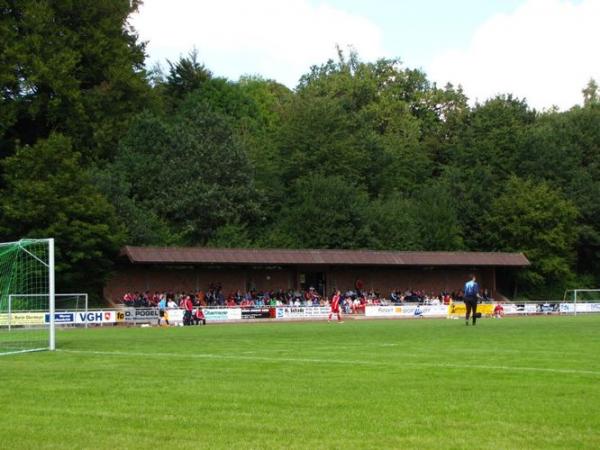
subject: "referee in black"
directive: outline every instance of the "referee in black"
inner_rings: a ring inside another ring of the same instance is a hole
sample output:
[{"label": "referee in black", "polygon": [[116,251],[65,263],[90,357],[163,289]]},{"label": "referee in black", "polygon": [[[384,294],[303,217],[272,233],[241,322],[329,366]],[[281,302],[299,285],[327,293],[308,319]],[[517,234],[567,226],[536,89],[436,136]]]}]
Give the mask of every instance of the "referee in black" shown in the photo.
[{"label": "referee in black", "polygon": [[477,306],[479,294],[479,286],[477,282],[474,273],[470,277],[470,281],[466,282],[464,288],[464,302],[466,306],[466,325],[469,326],[469,317],[472,313],[472,323],[474,327],[476,325],[477,311]]}]

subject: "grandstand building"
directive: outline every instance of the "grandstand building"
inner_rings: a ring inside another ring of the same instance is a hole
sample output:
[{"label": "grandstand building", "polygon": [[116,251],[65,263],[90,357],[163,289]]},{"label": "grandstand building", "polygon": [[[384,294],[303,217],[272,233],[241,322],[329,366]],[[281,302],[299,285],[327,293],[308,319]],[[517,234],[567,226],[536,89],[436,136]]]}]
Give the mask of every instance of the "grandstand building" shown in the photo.
[{"label": "grandstand building", "polygon": [[442,252],[420,252],[344,250],[237,249],[149,247],[125,246],[122,250],[115,272],[105,285],[104,296],[109,301],[118,302],[126,292],[161,291],[189,292],[207,289],[210,284],[219,283],[225,292],[245,291],[254,289],[258,291],[284,289],[304,290],[313,287],[321,292],[329,293],[334,289],[346,290],[355,288],[357,281],[367,290],[374,290],[386,296],[393,290],[418,290],[430,293],[460,291],[469,273],[475,273],[482,287],[488,289],[492,296],[496,296],[498,290],[506,295],[512,295],[514,272],[531,264],[522,253]]}]

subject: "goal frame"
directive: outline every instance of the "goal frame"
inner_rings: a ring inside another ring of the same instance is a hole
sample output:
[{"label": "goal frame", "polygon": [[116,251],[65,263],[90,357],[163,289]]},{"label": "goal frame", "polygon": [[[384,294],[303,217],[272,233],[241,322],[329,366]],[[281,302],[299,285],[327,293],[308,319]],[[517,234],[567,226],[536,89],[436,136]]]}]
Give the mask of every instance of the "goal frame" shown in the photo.
[{"label": "goal frame", "polygon": [[[26,349],[7,353],[22,353],[45,350],[56,351],[55,308],[55,243],[54,238],[38,239],[24,239],[17,241],[0,243],[3,245],[19,245],[20,249],[36,260],[48,269],[47,273],[48,281],[48,303],[49,321],[48,330],[49,334],[47,347]],[[22,246],[22,242],[28,242],[46,242],[48,246],[48,262],[42,260]],[[8,299],[9,308],[12,301],[13,294],[9,294]]]},{"label": "goal frame", "polygon": [[[7,325],[9,332],[11,329],[12,305],[13,298],[21,298],[44,297],[48,294],[9,294],[8,297],[8,312],[7,310],[8,318],[7,316],[8,321]],[[84,299],[83,310],[87,313],[89,309],[89,299],[87,293],[55,293],[54,297],[55,299],[55,313],[62,311],[64,309],[56,309],[56,299],[62,297],[80,297]],[[88,328],[88,322],[85,323],[85,328]]]},{"label": "goal frame", "polygon": [[587,292],[596,292],[600,294],[600,289],[567,289],[569,290],[565,290],[563,297],[563,302],[567,303],[567,297],[568,293],[573,293],[574,314],[576,317],[577,313],[577,307],[578,293]]}]

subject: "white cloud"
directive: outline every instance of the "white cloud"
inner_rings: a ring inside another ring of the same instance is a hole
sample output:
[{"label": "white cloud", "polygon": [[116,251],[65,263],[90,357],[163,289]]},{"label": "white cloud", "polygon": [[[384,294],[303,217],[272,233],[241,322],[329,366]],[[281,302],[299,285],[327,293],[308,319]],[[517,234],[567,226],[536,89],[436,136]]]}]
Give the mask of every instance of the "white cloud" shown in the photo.
[{"label": "white cloud", "polygon": [[176,60],[179,56],[187,54],[194,47],[198,49],[199,59],[218,75],[236,79],[242,74],[257,73],[269,78],[273,78],[291,87],[295,86],[300,76],[308,71],[310,65],[323,63],[329,58],[334,57],[336,43],[345,48],[350,45],[357,49],[363,59],[375,59],[385,54],[382,45],[382,32],[375,24],[363,17],[334,8],[324,3],[314,6],[307,0],[225,0],[217,1],[171,0],[145,0],[140,12],[132,17],[131,22],[140,34],[141,39],[149,41],[147,50],[152,61]]},{"label": "white cloud", "polygon": [[450,81],[455,84],[461,84],[472,101],[483,101],[499,93],[512,93],[520,97],[526,97],[529,104],[539,109],[555,105],[565,110],[582,100],[581,91],[591,77],[600,80],[600,59],[597,54],[600,41],[600,0],[584,0],[580,2],[561,0],[529,0],[510,15],[497,15],[480,26],[475,33],[468,48],[448,51],[436,58],[428,68],[429,77],[441,84]]}]

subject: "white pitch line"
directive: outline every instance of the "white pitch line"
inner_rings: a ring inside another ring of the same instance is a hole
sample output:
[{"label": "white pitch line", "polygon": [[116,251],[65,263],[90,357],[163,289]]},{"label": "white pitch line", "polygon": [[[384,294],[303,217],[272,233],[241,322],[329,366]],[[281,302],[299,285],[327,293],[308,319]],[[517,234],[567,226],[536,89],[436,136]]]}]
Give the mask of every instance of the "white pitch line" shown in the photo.
[{"label": "white pitch line", "polygon": [[258,356],[203,354],[155,353],[137,352],[103,351],[83,350],[56,349],[57,352],[76,354],[111,356],[136,356],[152,358],[152,357],[177,359],[176,358],[188,359],[191,358],[201,359],[244,360],[255,361],[280,362],[355,365],[390,367],[400,368],[405,367],[424,367],[458,369],[468,369],[491,370],[514,372],[541,372],[563,374],[600,376],[600,371],[572,369],[567,369],[532,367],[496,365],[460,364],[445,364],[405,362],[396,364],[385,362],[358,360],[323,359],[315,358],[264,357]]}]

